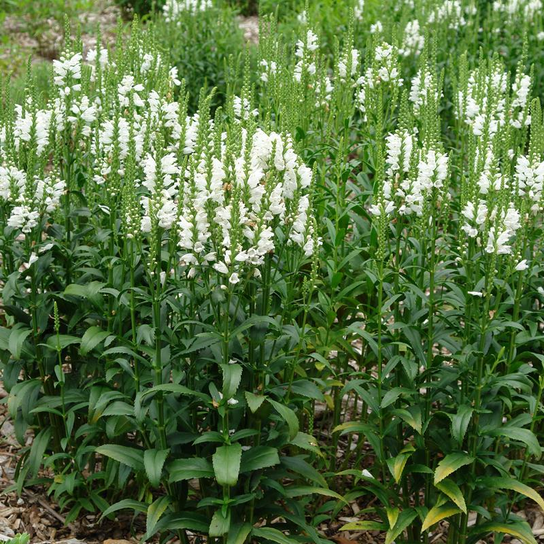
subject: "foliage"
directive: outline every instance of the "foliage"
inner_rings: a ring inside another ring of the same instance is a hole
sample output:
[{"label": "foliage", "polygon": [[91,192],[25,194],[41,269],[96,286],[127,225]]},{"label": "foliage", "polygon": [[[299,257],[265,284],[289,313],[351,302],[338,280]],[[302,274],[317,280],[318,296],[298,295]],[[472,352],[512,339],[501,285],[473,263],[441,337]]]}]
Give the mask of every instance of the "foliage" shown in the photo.
[{"label": "foliage", "polygon": [[239,93],[241,85],[236,83],[240,77],[243,55],[251,53],[245,49],[243,36],[232,9],[226,5],[222,7],[209,6],[203,2],[193,9],[178,9],[176,1],[170,1],[165,4],[163,11],[156,22],[156,35],[158,44],[185,80],[190,96],[189,106],[191,111],[195,111],[201,89],[216,89],[212,104],[214,107],[225,102],[228,84],[233,85]]},{"label": "foliage", "polygon": [[26,533],[22,534],[20,534],[16,536],[8,541],[6,542],[9,544],[28,544],[30,540],[30,536]]},{"label": "foliage", "polygon": [[[543,355],[542,344],[542,224],[544,173],[544,122],[540,104],[542,15],[533,2],[413,2],[321,4],[282,19],[262,16],[259,46],[243,55],[231,9],[200,3],[169,9],[143,33],[135,23],[130,40],[108,51],[100,46],[83,60],[80,43],[67,38],[64,52],[53,68],[54,89],[46,101],[29,79],[21,106],[14,106],[14,90],[6,88],[0,114],[0,178],[4,325],[0,330],[0,349],[8,405],[19,441],[32,429],[35,441],[22,452],[15,488],[44,484],[72,519],[87,509],[111,517],[124,508],[147,517],[147,537],[176,535],[185,543],[189,533],[240,544],[248,541],[325,542],[321,526],[343,514],[355,519],[341,529],[383,531],[386,542],[425,542],[438,523],[447,526],[449,543],[473,543],[493,533],[535,544],[530,527],[516,512],[527,499],[541,507]],[[223,69],[219,65],[229,51],[234,54]]]}]

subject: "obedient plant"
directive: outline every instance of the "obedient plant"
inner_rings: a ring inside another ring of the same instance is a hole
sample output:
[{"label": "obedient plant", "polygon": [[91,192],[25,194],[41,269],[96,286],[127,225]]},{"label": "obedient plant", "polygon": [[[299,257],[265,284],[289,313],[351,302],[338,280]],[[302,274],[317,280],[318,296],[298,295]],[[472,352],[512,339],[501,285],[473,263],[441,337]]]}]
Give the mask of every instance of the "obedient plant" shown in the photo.
[{"label": "obedient plant", "polygon": [[186,87],[189,92],[189,109],[192,114],[198,109],[199,96],[202,88],[206,88],[208,92],[215,89],[212,101],[213,109],[226,101],[227,86],[231,92],[240,92],[241,86],[238,82],[244,49],[244,41],[243,34],[235,17],[234,9],[225,2],[212,2],[212,0],[168,0],[155,16],[154,29],[158,48],[167,53],[171,64],[176,67],[186,80]]},{"label": "obedient plant", "polygon": [[[29,87],[23,105],[3,112],[2,179],[4,302],[9,327],[2,329],[6,365],[3,383],[10,391],[9,407],[21,442],[27,425],[42,427],[19,467],[19,488],[26,478],[36,478],[45,452],[47,473],[32,482],[46,483],[73,520],[80,510],[102,510],[105,517],[124,507],[147,513],[147,539],[159,531],[177,531],[184,540],[187,530],[243,541],[249,538],[280,538],[282,533],[274,527],[253,528],[255,521],[283,519],[280,526],[318,536],[305,519],[303,507],[296,497],[315,492],[338,497],[305,459],[320,453],[314,438],[304,432],[297,415],[310,400],[323,397],[316,385],[294,373],[299,358],[305,352],[304,323],[314,288],[320,242],[312,209],[314,175],[294,150],[291,136],[259,125],[251,113],[249,88],[212,115],[209,95],[202,94],[198,111],[188,115],[188,98],[183,85],[149,39],[135,28],[128,46],[118,48],[114,56],[99,46],[83,59],[78,44],[67,43],[62,56],[53,66],[56,94],[43,105]],[[304,485],[308,478],[320,483],[317,489]]]},{"label": "obedient plant", "polygon": [[[168,2],[156,24],[109,49],[100,44],[83,55],[80,42],[69,40],[52,69],[52,91],[46,102],[29,78],[23,100],[16,102],[6,86],[0,109],[0,180],[4,325],[0,332],[4,385],[9,393],[8,407],[22,445],[29,429],[35,436],[19,460],[16,487],[44,484],[72,520],[83,510],[113,517],[124,508],[146,516],[146,536],[220,539],[228,543],[326,541],[326,525],[341,514],[345,531],[383,531],[386,542],[428,542],[438,525],[451,543],[473,543],[494,533],[536,543],[521,510],[527,501],[544,507],[540,493],[542,440],[542,219],[544,172],[544,127],[538,59],[542,29],[540,1],[492,2],[416,0],[379,4],[354,0],[335,9],[311,3],[293,12],[291,22],[262,17],[259,45],[242,55],[237,31],[226,47],[235,54],[226,65],[219,49],[209,50],[211,32],[226,36],[235,26],[232,11],[213,2]],[[207,80],[193,59],[212,69]]]}]

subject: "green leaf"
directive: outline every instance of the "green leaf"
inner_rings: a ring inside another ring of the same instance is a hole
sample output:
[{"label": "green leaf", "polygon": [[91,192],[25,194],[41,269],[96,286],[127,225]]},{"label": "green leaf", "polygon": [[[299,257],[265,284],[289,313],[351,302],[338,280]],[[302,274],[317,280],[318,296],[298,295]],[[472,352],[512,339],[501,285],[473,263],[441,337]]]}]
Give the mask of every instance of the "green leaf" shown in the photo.
[{"label": "green leaf", "polygon": [[113,513],[120,510],[127,509],[133,510],[137,512],[146,513],[148,509],[148,505],[144,503],[135,500],[129,499],[124,499],[114,504],[102,513],[101,519],[108,516]]},{"label": "green leaf", "polygon": [[252,525],[248,523],[238,523],[231,526],[228,533],[227,544],[244,544],[248,536],[252,529]]},{"label": "green leaf", "polygon": [[308,380],[298,380],[293,382],[291,388],[292,391],[297,394],[308,398],[322,401],[324,399],[324,395],[316,384]]},{"label": "green leaf", "polygon": [[228,533],[230,528],[230,524],[231,518],[230,511],[225,515],[221,510],[217,510],[213,515],[210,525],[209,530],[209,537],[220,537]]},{"label": "green leaf", "polygon": [[218,447],[212,458],[213,468],[218,485],[223,485],[232,486],[236,485],[240,471],[242,451],[242,446],[238,443],[235,444]]},{"label": "green leaf", "polygon": [[392,544],[398,537],[412,522],[418,515],[416,510],[409,508],[411,509],[406,509],[401,512],[394,527],[389,530],[386,535],[385,544]]},{"label": "green leaf", "polygon": [[395,526],[401,512],[401,510],[397,508],[391,507],[387,507],[386,509],[387,519],[388,517],[389,528],[393,528]]},{"label": "green leaf", "polygon": [[299,424],[298,419],[294,411],[286,406],[274,400],[269,398],[268,401],[286,422],[288,426],[289,430],[289,436],[290,440],[293,440],[299,431]]},{"label": "green leaf", "polygon": [[249,328],[258,325],[268,324],[274,328],[277,328],[277,324],[274,319],[268,316],[262,316],[254,315],[246,320],[246,321],[233,330],[230,336],[231,340]]},{"label": "green leaf", "polygon": [[532,456],[538,459],[541,457],[541,448],[538,440],[534,433],[527,429],[516,427],[500,427],[502,428],[494,429],[487,433],[491,436],[502,436],[524,443],[527,447]]},{"label": "green leaf", "polygon": [[452,417],[451,427],[452,431],[452,435],[457,442],[461,446],[464,440],[464,438],[474,410],[471,406],[467,405],[461,405],[458,410],[457,414]]},{"label": "green leaf", "polygon": [[252,532],[253,536],[258,538],[268,540],[274,542],[278,544],[299,544],[298,541],[287,536],[278,530],[270,527],[262,527],[260,528],[254,528]]},{"label": "green leaf", "polygon": [[146,529],[148,535],[152,534],[157,524],[164,513],[172,501],[171,497],[165,495],[155,500],[149,507],[147,511],[147,516]]},{"label": "green leaf", "polygon": [[394,403],[402,394],[413,394],[414,391],[401,387],[395,387],[387,392],[383,397],[381,404],[381,408],[385,408],[390,405]]},{"label": "green leaf", "polygon": [[421,532],[425,531],[440,521],[447,518],[462,512],[460,509],[450,503],[447,503],[440,506],[436,505],[430,510],[424,520],[422,525]]},{"label": "green leaf", "polygon": [[167,468],[169,475],[169,482],[172,483],[185,480],[204,478],[210,478],[214,477],[214,471],[210,462],[202,458],[189,458],[185,459],[178,459],[169,464]]},{"label": "green leaf", "polygon": [[342,526],[340,529],[342,531],[386,531],[387,527],[383,523],[372,521],[358,521],[356,522],[352,522]]},{"label": "green leaf", "polygon": [[67,335],[52,335],[48,337],[46,342],[47,346],[51,348],[56,350],[58,345],[60,349],[64,349],[71,345],[78,344],[81,342],[81,338],[75,336]]},{"label": "green leaf", "polygon": [[467,509],[465,501],[463,494],[461,490],[452,480],[448,479],[444,479],[438,483],[434,483],[436,487],[456,504],[466,515]]},{"label": "green leaf", "polygon": [[474,527],[469,534],[480,535],[487,534],[492,532],[495,533],[502,533],[511,535],[519,539],[526,544],[536,544],[536,541],[532,533],[530,526],[525,522],[504,523],[496,521],[491,521]]},{"label": "green leaf", "polygon": [[408,460],[413,453],[413,451],[409,452],[403,453],[402,452],[395,457],[387,459],[386,464],[387,462],[388,467],[396,482],[399,483],[401,479],[404,469]]},{"label": "green leaf", "polygon": [[101,446],[95,449],[95,453],[109,457],[138,471],[143,470],[144,469],[143,456],[143,451],[120,445],[110,444],[108,445]]},{"label": "green leaf", "polygon": [[347,501],[339,494],[331,490],[326,488],[322,488],[307,486],[290,486],[285,488],[285,495],[291,498],[309,495],[313,494],[317,494],[334,498],[343,502],[347,504]]},{"label": "green leaf", "polygon": [[266,400],[266,396],[260,395],[256,395],[246,390],[245,395],[246,400],[251,412],[254,413],[261,407],[262,403]]},{"label": "green leaf", "polygon": [[243,370],[241,366],[237,364],[222,364],[221,366],[223,374],[223,394],[226,399],[232,398],[236,393],[240,384]]},{"label": "green leaf", "polygon": [[150,484],[154,487],[159,487],[163,467],[170,450],[157,450],[153,449],[144,451],[144,465]]},{"label": "green leaf", "polygon": [[20,359],[24,342],[28,336],[32,333],[32,329],[16,326],[11,331],[8,344],[10,353],[11,353],[14,359]]},{"label": "green leaf", "polygon": [[298,432],[294,439],[290,443],[304,450],[312,452],[324,458],[324,455],[321,451],[319,447],[318,441],[312,436],[306,433]]},{"label": "green leaf", "polygon": [[396,409],[392,411],[392,414],[396,415],[404,421],[420,434],[422,434],[422,420],[421,411],[418,406],[412,406],[411,411],[406,409]]},{"label": "green leaf", "polygon": [[486,487],[498,489],[505,489],[514,491],[531,499],[537,503],[544,512],[544,500],[534,489],[512,478],[500,477],[490,477],[481,479],[482,482]]},{"label": "green leaf", "polygon": [[274,466],[280,463],[277,449],[266,446],[256,446],[242,453],[240,472],[243,473],[255,471]]},{"label": "green leaf", "polygon": [[290,470],[300,475],[309,480],[311,480],[317,483],[324,488],[328,488],[327,482],[320,472],[318,471],[301,457],[282,457],[281,462]]},{"label": "green leaf", "polygon": [[71,284],[66,287],[64,291],[64,295],[68,295],[79,296],[85,298],[91,297],[99,293],[100,291],[106,284],[101,282],[93,281],[88,284],[84,285],[75,284]]},{"label": "green leaf", "polygon": [[79,350],[81,355],[86,355],[95,347],[106,338],[110,335],[110,333],[101,329],[100,327],[94,326],[87,329],[81,340],[81,344]]},{"label": "green leaf", "polygon": [[435,485],[454,472],[463,466],[470,464],[475,461],[472,457],[465,453],[453,453],[448,455],[441,461],[439,463],[435,472],[434,483]]},{"label": "green leaf", "polygon": [[146,538],[151,538],[156,532],[175,531],[185,529],[206,534],[209,528],[209,519],[204,516],[200,515],[193,511],[190,512],[169,513],[163,516],[156,525],[153,531],[153,534],[146,534]]},{"label": "green leaf", "polygon": [[35,437],[30,452],[29,461],[29,471],[32,476],[36,476],[44,459],[44,454],[50,440],[52,432],[51,426],[39,432],[39,434]]},{"label": "green leaf", "polygon": [[182,385],[178,384],[169,383],[155,386],[147,390],[141,394],[141,401],[145,398],[158,392],[163,392],[197,397],[209,402],[210,398],[208,395],[192,390]]}]

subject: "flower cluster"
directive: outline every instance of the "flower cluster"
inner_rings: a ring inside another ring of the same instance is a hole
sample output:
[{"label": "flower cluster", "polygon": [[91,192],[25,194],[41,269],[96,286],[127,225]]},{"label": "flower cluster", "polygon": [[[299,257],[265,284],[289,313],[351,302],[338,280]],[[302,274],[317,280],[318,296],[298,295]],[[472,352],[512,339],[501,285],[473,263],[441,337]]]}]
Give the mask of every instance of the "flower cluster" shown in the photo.
[{"label": "flower cluster", "polygon": [[284,233],[286,243],[298,245],[307,257],[313,254],[313,233],[309,214],[310,200],[309,195],[312,173],[294,152],[291,140],[288,136],[243,128],[240,134],[242,145],[236,154],[232,156],[233,144],[227,135],[213,134],[218,128],[200,126],[201,131],[210,131],[208,138],[223,140],[220,148],[208,147],[202,155],[191,155],[179,192],[178,244],[182,251],[181,261],[191,278],[195,275],[198,267],[211,266],[220,274],[225,276],[230,284],[237,284],[245,272],[260,276],[259,268],[264,262],[265,256],[276,249],[278,229]]},{"label": "flower cluster", "polygon": [[372,88],[382,83],[388,83],[399,87],[403,85],[403,80],[400,76],[398,60],[399,54],[398,48],[386,42],[382,42],[373,49],[373,60],[372,65],[367,67],[365,74],[365,80],[368,86]]},{"label": "flower cluster", "polygon": [[194,14],[208,10],[213,7],[213,0],[167,0],[163,7],[163,13],[164,17],[167,22],[174,22],[178,21],[179,17],[185,13]]}]

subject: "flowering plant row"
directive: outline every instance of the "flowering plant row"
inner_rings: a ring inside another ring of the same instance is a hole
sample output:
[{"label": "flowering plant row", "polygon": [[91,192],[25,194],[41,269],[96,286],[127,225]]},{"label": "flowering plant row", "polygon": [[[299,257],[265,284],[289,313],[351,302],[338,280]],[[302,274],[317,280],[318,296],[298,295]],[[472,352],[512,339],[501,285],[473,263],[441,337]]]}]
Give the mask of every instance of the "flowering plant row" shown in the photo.
[{"label": "flowering plant row", "polygon": [[[83,55],[81,44],[68,37],[61,58],[54,62],[50,96],[43,100],[30,77],[23,100],[16,104],[6,88],[0,113],[0,180],[4,325],[0,332],[4,382],[18,439],[33,430],[34,440],[21,456],[15,487],[44,484],[73,520],[83,511],[97,511],[109,518],[126,509],[146,515],[146,539],[174,534],[185,543],[195,534],[236,544],[248,541],[326,542],[326,526],[343,514],[345,531],[383,530],[386,543],[426,541],[436,524],[447,524],[449,542],[470,543],[495,532],[535,544],[531,529],[518,510],[527,498],[544,508],[539,492],[542,400],[541,270],[544,167],[544,120],[537,96],[540,82],[528,60],[537,54],[540,15],[531,2],[498,3],[486,8],[470,2],[401,2],[379,19],[360,0],[351,6],[341,40],[327,50],[327,21],[316,19],[309,4],[294,24],[300,36],[292,44],[273,17],[262,21],[258,51],[246,55],[242,84],[235,73],[223,88],[191,97],[181,73],[158,47],[159,34],[134,24],[130,39],[110,50],[100,45]],[[197,24],[198,17],[225,17],[211,2],[168,2],[161,23],[173,34]],[[535,26],[510,58],[493,54],[494,47],[529,19]],[[505,28],[488,39],[478,28],[497,29],[502,21]],[[454,60],[443,44],[457,42]],[[472,41],[488,48],[477,55]],[[358,44],[362,29],[369,41]]]}]

